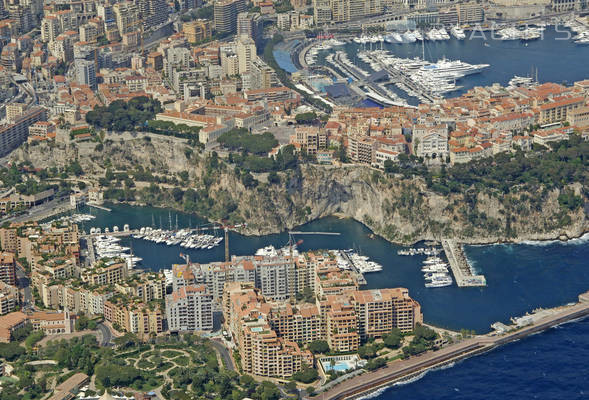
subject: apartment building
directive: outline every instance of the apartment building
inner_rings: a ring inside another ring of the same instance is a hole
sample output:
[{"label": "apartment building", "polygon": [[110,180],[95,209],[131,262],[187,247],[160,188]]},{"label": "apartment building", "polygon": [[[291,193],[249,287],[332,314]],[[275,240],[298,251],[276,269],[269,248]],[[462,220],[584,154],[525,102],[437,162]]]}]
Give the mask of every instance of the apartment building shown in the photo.
[{"label": "apartment building", "polygon": [[202,19],[198,19],[193,21],[187,22],[182,25],[182,30],[185,36],[187,41],[191,43],[197,43],[209,38],[212,36],[212,25],[211,21]]},{"label": "apartment building", "polygon": [[567,120],[571,126],[574,126],[580,128],[585,128],[589,127],[589,107],[582,107],[572,110],[567,113]]},{"label": "apartment building", "polygon": [[115,288],[117,292],[122,293],[131,297],[138,298],[144,302],[148,302],[159,299],[165,299],[166,287],[165,278],[162,273],[148,273],[131,275],[127,280],[115,284]]},{"label": "apartment building", "polygon": [[228,301],[230,305],[225,316],[226,324],[237,344],[241,358],[242,368],[245,373],[266,377],[277,377],[286,378],[301,370],[305,364],[313,365],[313,358],[310,352],[301,350],[297,343],[278,336],[277,332],[272,329],[267,320],[271,307],[259,294],[258,290],[253,288],[248,290],[231,284]]},{"label": "apartment building", "polygon": [[297,145],[311,155],[316,155],[319,150],[327,148],[327,131],[314,127],[297,127],[295,130],[295,134],[291,136],[290,143]]},{"label": "apartment building", "polygon": [[101,261],[91,268],[84,271],[81,275],[82,282],[86,282],[91,285],[103,286],[104,285],[113,285],[121,282],[128,277],[127,263],[113,260],[109,260],[107,261]]},{"label": "apartment building", "polygon": [[139,22],[139,10],[137,6],[131,2],[122,2],[114,4],[113,9],[114,14],[119,33],[121,37],[125,34],[134,31],[140,30]]},{"label": "apartment building", "polygon": [[348,157],[353,161],[358,163],[367,164],[372,164],[373,160],[372,154],[373,156],[374,141],[367,137],[359,137],[353,136],[348,138]]},{"label": "apartment building", "polygon": [[205,285],[199,286],[186,286],[166,296],[166,315],[168,323],[168,329],[173,332],[182,332],[211,331],[213,328],[213,313],[212,309],[213,301],[213,296],[207,292]]},{"label": "apartment building", "polygon": [[585,98],[581,96],[577,97],[573,97],[557,98],[550,102],[545,103],[539,106],[538,115],[538,123],[542,125],[545,124],[549,124],[559,122],[563,122],[567,120],[568,113],[574,110],[584,107],[585,103]]},{"label": "apartment building", "polygon": [[270,314],[268,320],[269,324],[279,337],[283,338],[288,341],[299,343],[309,343],[316,340],[320,340],[323,336],[321,326],[322,325],[321,316],[315,304],[301,304],[297,306],[293,306],[288,303],[272,303]]},{"label": "apartment building", "polygon": [[13,122],[0,126],[0,157],[7,155],[27,140],[28,134],[28,127],[41,120],[46,120],[46,110],[40,107],[31,107],[31,108],[22,112],[22,114],[12,120]]},{"label": "apartment building", "polygon": [[354,306],[344,297],[338,296],[326,296],[325,300],[320,302],[321,313],[325,322],[324,333],[331,350],[337,352],[348,352],[357,350],[360,343],[360,337],[358,333],[358,318],[356,314]]},{"label": "apartment building", "polygon": [[13,286],[16,285],[16,265],[15,260],[14,253],[6,252],[0,252],[0,282]]},{"label": "apartment building", "polygon": [[274,300],[284,300],[294,296],[296,292],[296,278],[295,267],[289,256],[280,254],[273,256],[257,256],[233,257],[231,262],[215,262],[207,264],[173,265],[173,290],[176,291],[181,287],[189,285],[205,285],[208,293],[212,294],[214,302],[220,302],[223,296],[224,287],[226,282],[255,282],[256,287],[260,289],[263,295]]},{"label": "apartment building", "polygon": [[352,294],[351,300],[354,306],[356,314],[358,318],[358,333],[362,340],[380,337],[389,332],[394,328],[398,328],[403,332],[408,332],[413,330],[416,323],[423,323],[423,318],[419,303],[409,297],[408,289],[403,288],[397,288],[393,289],[381,289],[357,291]]},{"label": "apartment building", "polygon": [[237,18],[238,14],[247,11],[247,5],[245,0],[216,0],[214,3],[214,20],[215,30],[219,33],[235,33],[237,29]]},{"label": "apartment building", "polygon": [[292,298],[296,295],[295,270],[294,263],[291,257],[284,255],[275,255],[277,256],[264,257],[256,256],[254,262],[256,274],[256,287],[260,288],[262,295],[276,301],[281,300],[283,301]]},{"label": "apartment building", "polygon": [[152,335],[162,334],[164,325],[164,314],[158,303],[152,303],[146,304],[139,301],[134,301],[126,297],[119,295],[115,295],[104,303],[104,319],[120,330],[137,334],[139,338],[146,338]]},{"label": "apartment building", "polygon": [[0,281],[0,315],[4,315],[9,313],[15,310],[19,304],[19,293],[17,288]]}]

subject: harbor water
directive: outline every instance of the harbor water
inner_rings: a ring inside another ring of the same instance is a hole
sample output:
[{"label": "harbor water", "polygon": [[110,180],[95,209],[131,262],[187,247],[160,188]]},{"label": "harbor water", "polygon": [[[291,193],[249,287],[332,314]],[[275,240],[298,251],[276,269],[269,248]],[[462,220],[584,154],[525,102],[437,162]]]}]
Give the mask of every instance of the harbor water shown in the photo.
[{"label": "harbor water", "polygon": [[[357,53],[364,49],[382,49],[391,51],[396,57],[411,58],[424,56],[427,61],[435,62],[445,57],[450,60],[459,60],[472,64],[490,64],[489,68],[478,74],[467,76],[456,82],[462,88],[447,95],[451,97],[459,96],[475,86],[487,86],[497,82],[505,86],[513,76],[529,76],[537,69],[538,81],[543,82],[551,82],[572,84],[573,82],[589,78],[586,62],[589,57],[589,46],[578,45],[571,40],[566,40],[571,31],[561,26],[557,32],[554,26],[546,27],[543,38],[526,42],[518,40],[504,41],[492,36],[491,32],[467,32],[467,38],[461,41],[454,38],[444,41],[426,41],[423,47],[420,42],[408,44],[391,44],[387,43],[359,44],[351,42],[341,47],[320,51],[317,57],[317,64],[326,66],[325,56],[338,50],[345,50],[349,59],[369,72],[369,66],[357,57]],[[276,62],[291,73],[293,66],[285,53],[279,54]],[[415,105],[419,103],[418,99],[410,97],[400,90],[394,90],[397,94],[408,100],[409,104]]]},{"label": "harbor water", "polygon": [[[398,256],[397,251],[403,248],[374,235],[363,225],[352,220],[330,217],[309,223],[296,229],[300,231],[339,232],[339,236],[304,235],[296,236],[296,240],[304,240],[298,247],[302,251],[320,249],[355,249],[383,266],[383,271],[366,274],[367,288],[408,287],[411,296],[421,303],[426,322],[451,329],[473,329],[479,332],[488,332],[492,323],[497,321],[508,322],[512,316],[519,316],[540,307],[551,307],[576,301],[578,295],[589,289],[589,265],[585,262],[589,257],[589,236],[567,242],[540,242],[517,244],[478,246],[465,246],[466,255],[477,271],[485,275],[488,286],[473,288],[459,288],[455,285],[441,288],[425,288],[421,265],[426,256]],[[148,207],[133,207],[125,205],[108,205],[112,212],[97,210],[91,212],[98,217],[84,225],[86,232],[91,227],[122,227],[126,222],[133,228],[155,225],[168,229],[170,224],[175,228],[177,215],[178,228],[205,223],[202,219],[168,210]],[[171,268],[171,264],[184,262],[180,257],[180,253],[190,255],[191,261],[203,263],[224,260],[224,242],[210,250],[194,250],[137,239],[128,238],[121,242],[131,246],[136,255],[143,258],[142,268],[157,270]],[[252,255],[259,248],[269,245],[280,247],[288,243],[288,233],[260,236],[244,236],[234,232],[229,232],[230,253],[237,255]]]}]

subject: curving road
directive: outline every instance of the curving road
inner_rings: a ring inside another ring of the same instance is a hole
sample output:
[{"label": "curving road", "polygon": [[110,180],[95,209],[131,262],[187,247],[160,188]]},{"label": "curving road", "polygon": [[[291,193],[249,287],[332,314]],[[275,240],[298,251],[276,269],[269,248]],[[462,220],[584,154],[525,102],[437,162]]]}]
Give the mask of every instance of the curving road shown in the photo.
[{"label": "curving road", "polygon": [[104,323],[101,323],[97,325],[97,329],[99,333],[99,345],[103,347],[112,347],[113,345],[112,338],[112,334],[110,330]]},{"label": "curving road", "polygon": [[232,357],[228,350],[223,343],[220,342],[214,339],[213,338],[210,342],[212,345],[218,352],[223,359],[224,361],[224,365],[226,365],[228,369],[233,370],[231,371],[236,371],[235,365],[234,365]]}]

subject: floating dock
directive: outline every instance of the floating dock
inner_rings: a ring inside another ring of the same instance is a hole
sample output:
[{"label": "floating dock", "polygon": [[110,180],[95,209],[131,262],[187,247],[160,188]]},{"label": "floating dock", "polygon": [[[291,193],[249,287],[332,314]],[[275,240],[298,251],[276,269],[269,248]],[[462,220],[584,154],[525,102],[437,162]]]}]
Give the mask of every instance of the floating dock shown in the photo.
[{"label": "floating dock", "polygon": [[486,286],[486,278],[482,275],[477,275],[473,269],[469,264],[464,253],[462,245],[448,239],[441,240],[443,247],[457,284],[460,287],[471,287]]},{"label": "floating dock", "polygon": [[104,211],[111,212],[112,210],[108,208],[92,202],[87,202],[86,204],[91,207],[93,207]]}]

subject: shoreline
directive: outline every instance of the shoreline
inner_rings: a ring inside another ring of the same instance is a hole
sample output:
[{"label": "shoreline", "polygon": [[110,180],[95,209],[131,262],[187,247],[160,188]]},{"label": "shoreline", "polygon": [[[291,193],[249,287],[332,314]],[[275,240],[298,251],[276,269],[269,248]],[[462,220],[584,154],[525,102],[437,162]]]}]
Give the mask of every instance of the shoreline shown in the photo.
[{"label": "shoreline", "polygon": [[493,350],[507,344],[547,330],[558,325],[580,319],[588,318],[589,314],[589,291],[579,296],[579,301],[573,305],[556,307],[554,314],[543,317],[534,323],[502,335],[495,336],[483,335],[468,339],[456,344],[450,345],[437,351],[424,353],[418,356],[402,361],[394,361],[381,370],[365,373],[345,381],[331,389],[324,392],[319,392],[317,397],[307,397],[307,399],[320,398],[324,400],[333,400],[356,399],[389,387],[396,383],[407,381],[431,370]]},{"label": "shoreline", "polygon": [[[512,239],[505,239],[499,238],[491,239],[487,237],[464,239],[466,238],[443,238],[450,239],[462,245],[481,246],[490,245],[513,244],[527,244],[524,242],[558,242],[565,243],[572,240],[580,239],[589,233],[589,227],[585,227],[582,231],[570,235],[566,233],[538,234],[523,235]],[[398,242],[390,240],[383,236],[361,221],[341,213],[334,213],[329,215],[316,218],[291,227],[285,227],[280,230],[274,230],[251,232],[247,231],[242,233],[236,232],[242,236],[253,237],[259,237],[269,235],[285,233],[289,231],[319,220],[332,217],[340,219],[350,219],[366,227],[370,232],[370,234],[380,238],[394,245],[405,247],[409,247],[417,244],[421,242],[432,241],[440,242],[443,239],[428,237],[421,237],[411,242]],[[191,213],[172,207],[167,207],[155,205],[149,205],[134,201],[127,202],[111,201],[105,202],[114,205],[126,205],[134,207],[151,207],[163,210],[173,210],[187,215],[191,215],[209,222],[217,222],[195,213]],[[43,220],[71,210],[66,210],[52,215],[41,218],[31,219],[32,221]]]}]

